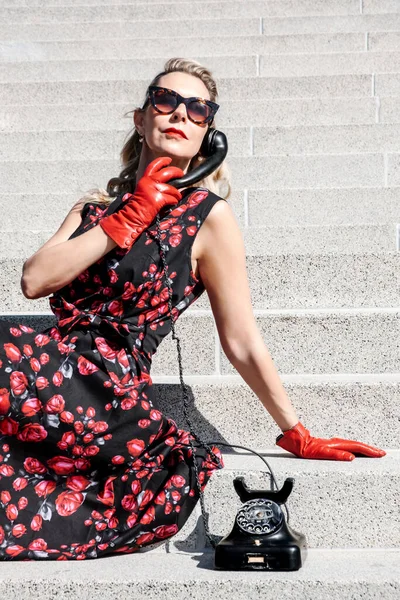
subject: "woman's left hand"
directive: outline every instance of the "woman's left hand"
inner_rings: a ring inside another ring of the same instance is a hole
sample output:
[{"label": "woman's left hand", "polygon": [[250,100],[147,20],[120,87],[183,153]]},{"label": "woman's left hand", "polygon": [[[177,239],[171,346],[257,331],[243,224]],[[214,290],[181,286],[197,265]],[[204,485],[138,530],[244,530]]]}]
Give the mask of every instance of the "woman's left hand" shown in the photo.
[{"label": "woman's left hand", "polygon": [[300,421],[290,429],[285,431],[276,438],[276,445],[277,445],[301,458],[318,459],[326,459],[347,461],[351,461],[355,458],[355,454],[360,454],[372,458],[382,457],[386,455],[385,451],[360,442],[338,438],[323,439],[310,436],[309,430],[304,427]]}]

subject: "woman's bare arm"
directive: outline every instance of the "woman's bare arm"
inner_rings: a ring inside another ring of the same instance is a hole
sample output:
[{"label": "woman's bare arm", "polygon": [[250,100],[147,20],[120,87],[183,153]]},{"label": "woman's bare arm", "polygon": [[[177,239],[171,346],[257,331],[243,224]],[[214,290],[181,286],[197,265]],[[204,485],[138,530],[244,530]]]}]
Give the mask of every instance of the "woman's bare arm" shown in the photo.
[{"label": "woman's bare arm", "polygon": [[21,288],[24,296],[30,299],[35,299],[46,296],[56,291],[71,281],[88,267],[116,246],[115,242],[105,233],[101,227],[95,227],[71,240],[68,239],[81,223],[81,211],[82,205],[79,201],[70,211],[57,232],[33,255],[24,262],[21,280]]},{"label": "woman's bare arm", "polygon": [[228,359],[264,405],[282,431],[293,427],[299,420],[282,384],[274,364],[257,326],[253,313],[246,268],[245,249],[243,238],[232,209],[226,201],[221,200],[214,205],[201,228],[201,243],[198,259],[199,274],[208,294],[222,347]]}]

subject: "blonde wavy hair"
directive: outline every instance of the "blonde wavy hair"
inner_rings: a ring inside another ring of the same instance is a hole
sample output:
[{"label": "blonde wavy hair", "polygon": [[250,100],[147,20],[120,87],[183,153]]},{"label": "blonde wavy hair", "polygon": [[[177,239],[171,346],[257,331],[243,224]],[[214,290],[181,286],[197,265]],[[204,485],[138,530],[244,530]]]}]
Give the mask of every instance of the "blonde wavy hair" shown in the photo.
[{"label": "blonde wavy hair", "polygon": [[[142,144],[139,140],[139,134],[133,125],[133,131],[123,145],[120,155],[123,168],[118,177],[111,178],[107,185],[107,189],[95,188],[88,191],[79,201],[85,202],[98,203],[109,205],[120,192],[129,192],[133,194],[133,190],[125,180],[129,179],[133,182],[139,165]],[[164,64],[164,70],[156,75],[150,85],[157,85],[160,78],[167,73],[178,71],[190,74],[202,80],[209,92],[211,101],[216,102],[218,95],[216,83],[210,71],[197,61],[181,58],[171,58]],[[231,196],[230,170],[225,159],[220,166],[210,175],[197,182],[196,186],[203,187],[227,200]],[[189,173],[206,159],[198,152],[191,160],[188,169]],[[130,115],[136,111],[145,111],[140,107],[135,107],[133,110],[126,112],[124,116]],[[218,129],[214,119],[208,126]]]}]

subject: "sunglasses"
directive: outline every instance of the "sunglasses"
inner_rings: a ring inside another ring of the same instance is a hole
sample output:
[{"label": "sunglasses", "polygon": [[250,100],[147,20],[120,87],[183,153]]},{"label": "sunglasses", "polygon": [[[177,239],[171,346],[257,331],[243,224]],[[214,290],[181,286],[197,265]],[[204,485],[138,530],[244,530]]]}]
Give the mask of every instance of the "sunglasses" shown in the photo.
[{"label": "sunglasses", "polygon": [[214,102],[197,97],[185,98],[175,91],[170,89],[158,86],[148,86],[148,96],[143,106],[144,109],[149,101],[157,112],[164,114],[171,114],[182,101],[185,104],[188,117],[193,122],[199,124],[207,123],[211,121],[219,108],[219,105]]}]

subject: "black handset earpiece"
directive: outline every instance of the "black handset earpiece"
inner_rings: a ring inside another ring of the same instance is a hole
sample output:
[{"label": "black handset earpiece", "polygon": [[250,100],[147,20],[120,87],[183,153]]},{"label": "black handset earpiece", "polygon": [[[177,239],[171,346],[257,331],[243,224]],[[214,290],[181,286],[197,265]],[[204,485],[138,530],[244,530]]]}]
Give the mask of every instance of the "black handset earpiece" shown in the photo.
[{"label": "black handset earpiece", "polygon": [[183,177],[170,180],[167,183],[179,189],[179,188],[191,186],[212,173],[218,168],[225,158],[228,151],[228,143],[225,134],[221,131],[211,127],[206,134],[201,145],[200,152],[205,158],[204,162],[191,171],[185,174]]}]

